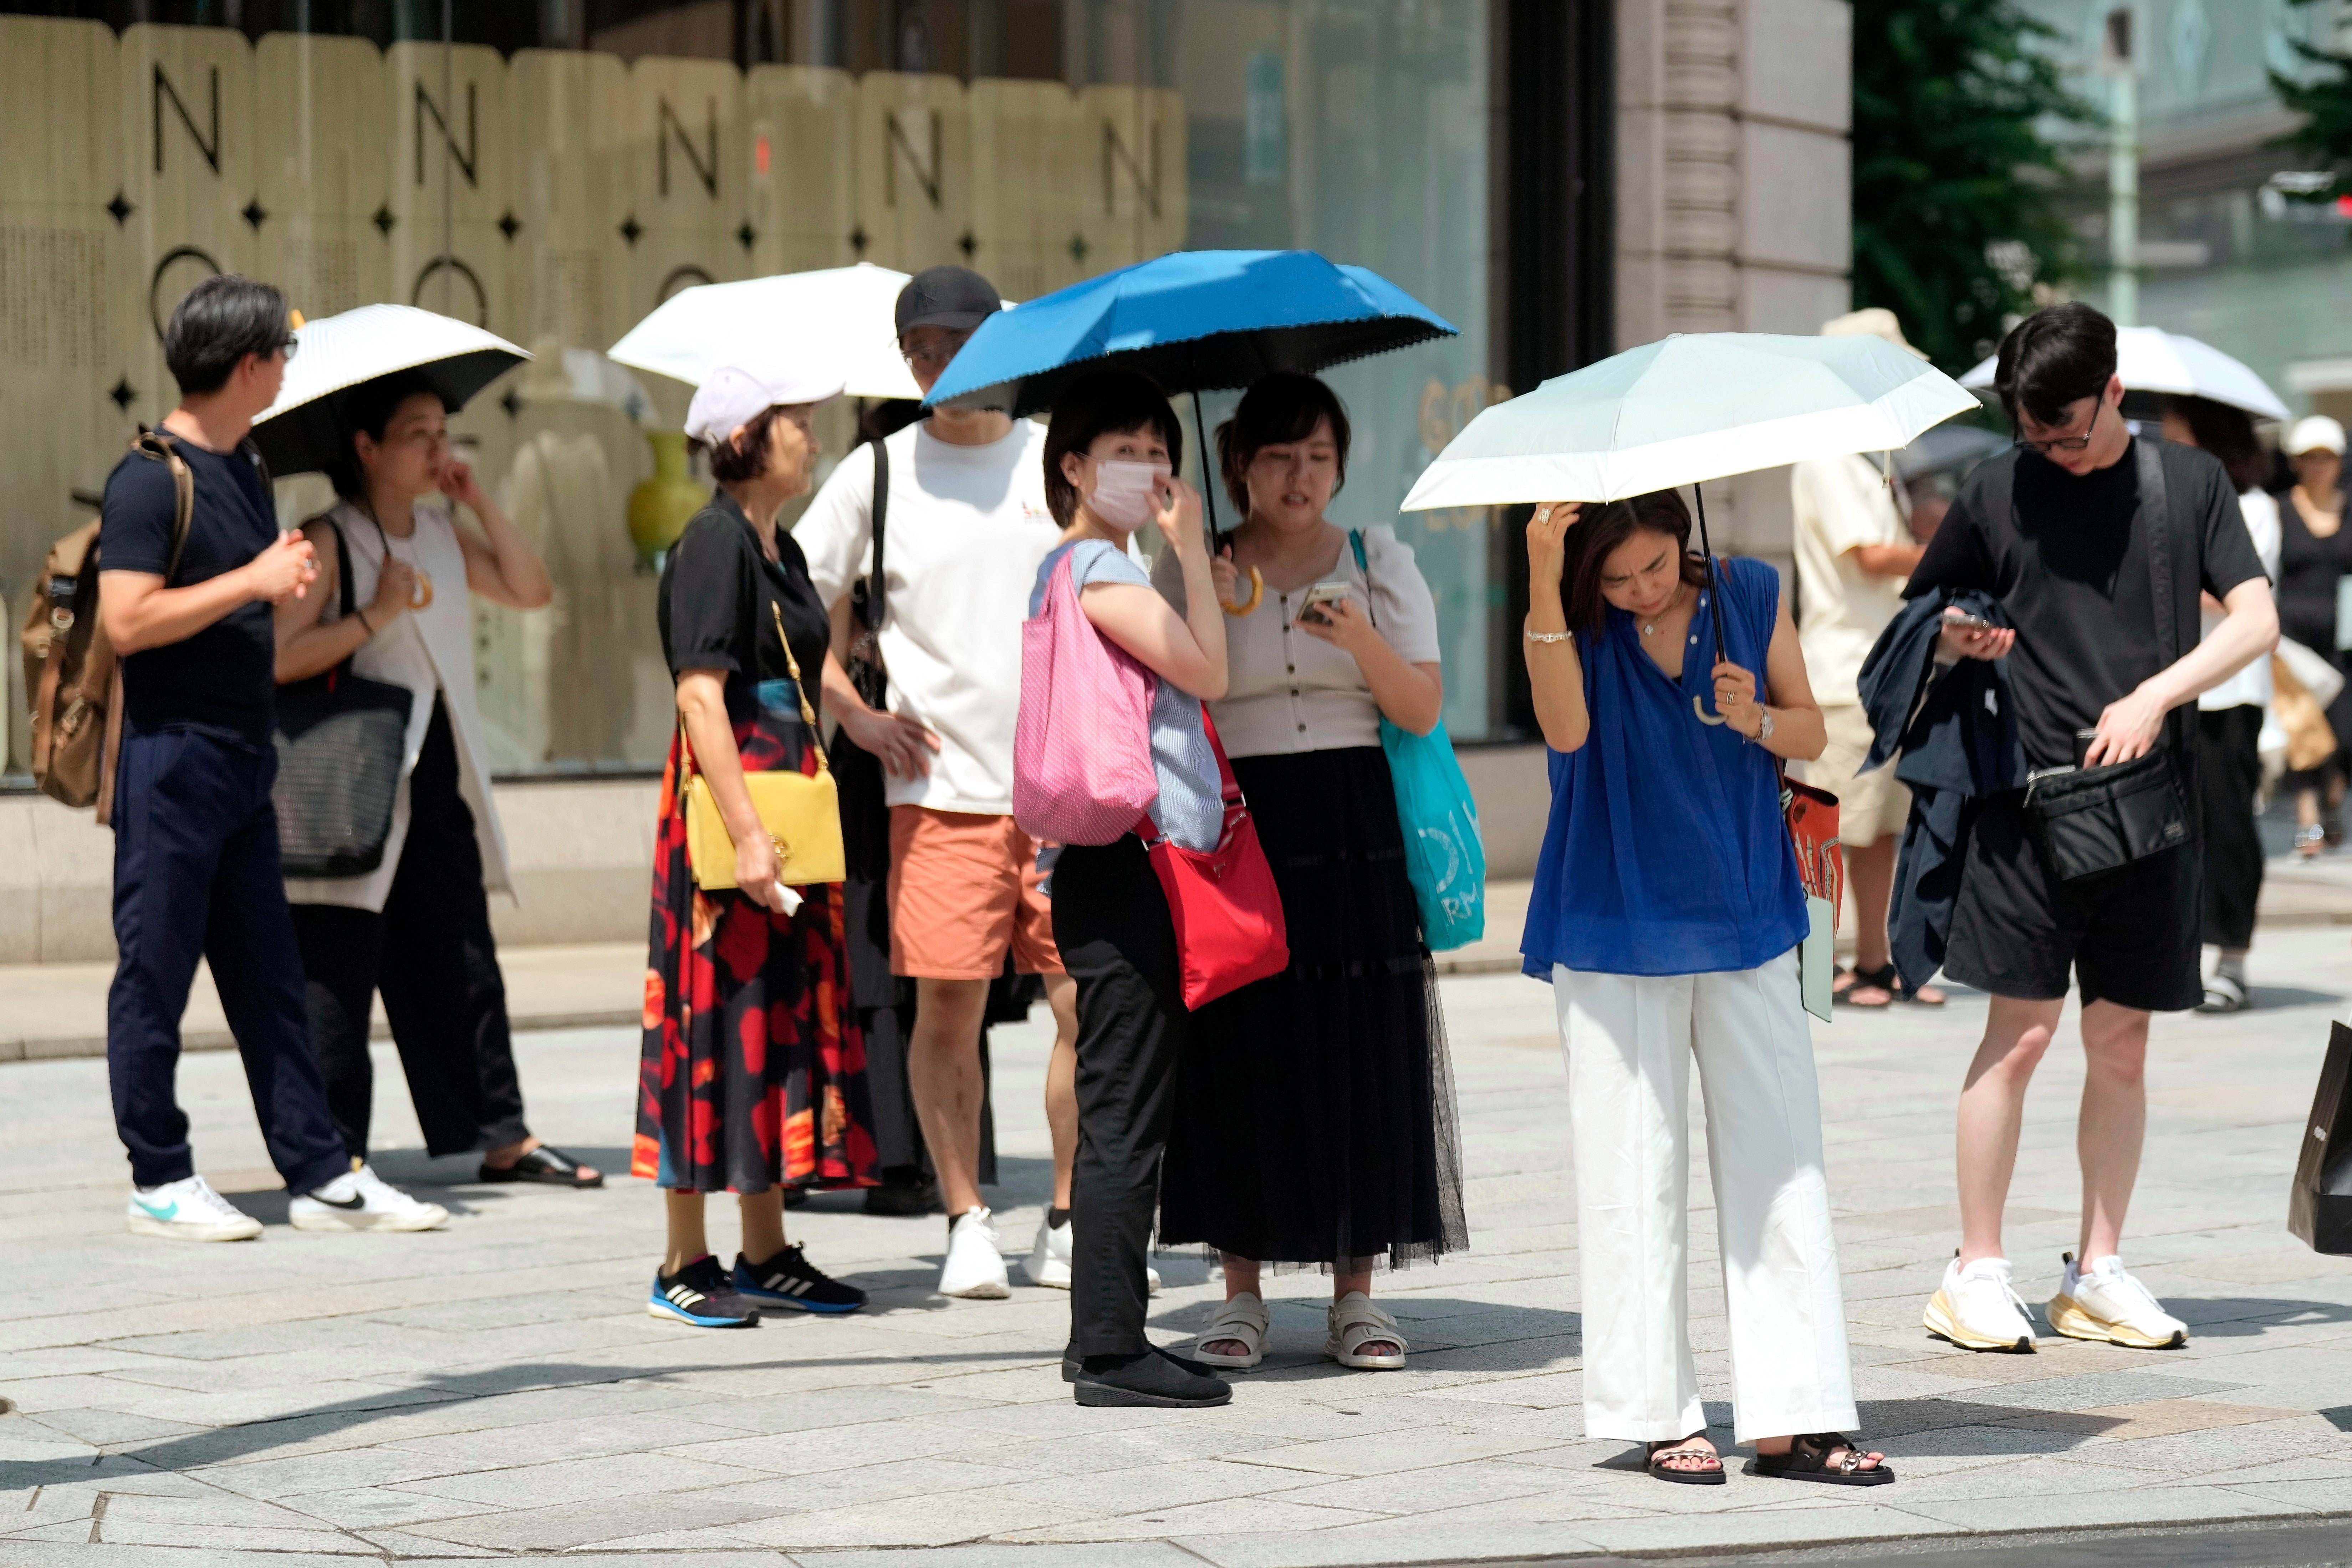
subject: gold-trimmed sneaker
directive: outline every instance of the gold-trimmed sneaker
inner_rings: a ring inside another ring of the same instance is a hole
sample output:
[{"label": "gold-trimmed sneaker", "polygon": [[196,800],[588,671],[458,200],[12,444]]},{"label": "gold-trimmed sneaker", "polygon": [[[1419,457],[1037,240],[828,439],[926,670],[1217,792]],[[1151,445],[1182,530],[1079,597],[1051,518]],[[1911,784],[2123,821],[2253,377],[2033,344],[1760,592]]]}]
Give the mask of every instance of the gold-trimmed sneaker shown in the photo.
[{"label": "gold-trimmed sneaker", "polygon": [[2035,1349],[2035,1331],[2023,1302],[2011,1287],[2011,1266],[2003,1258],[1980,1258],[1963,1268],[1956,1254],[1922,1318],[1926,1329],[1958,1347],[1973,1351],[2030,1352]]},{"label": "gold-trimmed sneaker", "polygon": [[2088,1270],[2081,1269],[2072,1253],[2064,1253],[2065,1270],[2061,1289],[2048,1303],[2047,1313],[2053,1331],[2068,1337],[2142,1349],[2176,1349],[2188,1343],[2187,1324],[2165,1311],[2158,1299],[2124,1268],[2118,1256],[2096,1259]]}]

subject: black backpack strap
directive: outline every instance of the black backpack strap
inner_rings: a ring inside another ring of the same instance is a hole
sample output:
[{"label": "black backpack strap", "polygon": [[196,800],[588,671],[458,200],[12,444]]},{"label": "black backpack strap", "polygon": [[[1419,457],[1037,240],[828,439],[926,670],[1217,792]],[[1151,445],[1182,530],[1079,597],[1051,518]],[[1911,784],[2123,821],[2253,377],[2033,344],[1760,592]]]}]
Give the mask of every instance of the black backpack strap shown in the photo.
[{"label": "black backpack strap", "polygon": [[874,453],[874,488],[871,512],[872,562],[866,589],[868,629],[878,633],[886,619],[886,588],[885,562],[890,474],[886,438],[878,438],[871,443]]},{"label": "black backpack strap", "polygon": [[2176,552],[2172,543],[2168,494],[2159,445],[2144,436],[2136,439],[2142,515],[2146,522],[2147,542],[2159,651],[2164,666],[2168,667],[2181,656],[2179,606],[2176,595]]}]

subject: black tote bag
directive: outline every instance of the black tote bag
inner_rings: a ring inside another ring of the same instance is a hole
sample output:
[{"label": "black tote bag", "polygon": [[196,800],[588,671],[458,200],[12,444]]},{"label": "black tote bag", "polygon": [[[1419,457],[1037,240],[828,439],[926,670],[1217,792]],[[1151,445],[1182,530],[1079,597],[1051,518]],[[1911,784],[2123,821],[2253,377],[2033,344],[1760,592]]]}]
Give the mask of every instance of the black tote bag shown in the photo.
[{"label": "black tote bag", "polygon": [[[367,875],[381,868],[396,800],[414,695],[407,688],[355,676],[349,658],[326,672],[278,689],[273,739],[278,764],[272,796],[278,825],[283,874],[290,878],[340,878]],[[352,614],[353,581],[348,544],[331,518],[321,517],[339,544],[339,615]]]},{"label": "black tote bag", "polygon": [[2333,1026],[2311,1114],[2299,1139],[2300,1151],[2290,1200],[2289,1230],[2318,1253],[2336,1255],[2352,1254],[2352,1104],[2347,1104],[2347,1093],[2352,1091],[2352,1028],[2338,1021]]}]

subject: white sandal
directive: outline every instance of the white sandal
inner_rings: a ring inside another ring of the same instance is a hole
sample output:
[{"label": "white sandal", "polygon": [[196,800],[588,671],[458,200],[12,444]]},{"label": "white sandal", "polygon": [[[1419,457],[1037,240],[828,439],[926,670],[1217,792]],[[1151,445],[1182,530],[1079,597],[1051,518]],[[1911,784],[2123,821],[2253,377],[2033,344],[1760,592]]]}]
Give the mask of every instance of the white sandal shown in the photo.
[{"label": "white sandal", "polygon": [[[1241,1292],[1227,1300],[1197,1334],[1192,1359],[1219,1368],[1244,1369],[1256,1366],[1263,1360],[1265,1341],[1269,1326],[1269,1313],[1263,1300],[1254,1293]],[[1244,1355],[1211,1352],[1202,1347],[1226,1340],[1237,1341],[1246,1347]]]},{"label": "white sandal", "polygon": [[[1409,1345],[1394,1319],[1375,1305],[1364,1292],[1350,1292],[1331,1305],[1326,1316],[1329,1332],[1324,1353],[1346,1367],[1368,1370],[1392,1370],[1403,1368]],[[1392,1353],[1376,1355],[1361,1353],[1360,1347],[1372,1342],[1387,1342],[1396,1347]]]}]

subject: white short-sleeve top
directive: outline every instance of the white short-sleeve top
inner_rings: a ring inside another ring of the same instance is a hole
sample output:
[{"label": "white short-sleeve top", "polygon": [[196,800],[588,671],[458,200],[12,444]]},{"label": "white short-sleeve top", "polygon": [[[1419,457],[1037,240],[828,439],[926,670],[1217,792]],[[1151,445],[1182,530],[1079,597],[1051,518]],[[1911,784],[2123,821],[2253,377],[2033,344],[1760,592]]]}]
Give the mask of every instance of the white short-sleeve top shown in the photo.
[{"label": "white short-sleeve top", "polygon": [[[1281,594],[1269,585],[1252,615],[1226,617],[1229,692],[1209,708],[1228,756],[1289,753],[1380,745],[1380,710],[1354,658],[1295,626],[1294,614],[1303,605],[1305,587]],[[1359,568],[1353,549],[1342,542],[1337,564],[1326,580],[1347,582],[1360,606],[1367,605],[1380,635],[1408,664],[1441,663],[1435,603],[1407,547],[1389,527],[1363,531],[1368,570]],[[1163,554],[1154,573],[1154,584],[1181,615],[1187,605],[1181,568],[1172,554]]]}]

